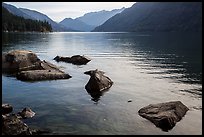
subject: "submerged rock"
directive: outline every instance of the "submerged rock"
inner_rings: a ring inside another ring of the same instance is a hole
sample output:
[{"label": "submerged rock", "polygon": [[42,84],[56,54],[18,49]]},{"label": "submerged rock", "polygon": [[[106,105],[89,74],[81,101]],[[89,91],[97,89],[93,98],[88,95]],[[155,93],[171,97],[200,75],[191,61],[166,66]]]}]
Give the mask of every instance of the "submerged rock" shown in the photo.
[{"label": "submerged rock", "polygon": [[35,112],[34,112],[29,108],[24,108],[21,112],[17,113],[23,118],[32,118],[35,114]]},{"label": "submerged rock", "polygon": [[111,87],[113,83],[110,78],[104,75],[104,72],[100,71],[97,69],[95,70],[91,70],[83,73],[91,76],[88,82],[85,86],[85,88],[92,97],[95,97],[95,101],[96,99],[97,101],[102,94],[102,91],[105,91]]},{"label": "submerged rock", "polygon": [[16,72],[24,70],[29,70],[38,69],[39,67],[40,60],[35,53],[31,52],[32,51],[22,50],[13,50],[6,53],[5,52],[2,56],[2,71],[7,72]]},{"label": "submerged rock", "polygon": [[5,115],[3,114],[8,114],[12,112],[13,111],[13,107],[9,104],[2,104],[2,114]]},{"label": "submerged rock", "polygon": [[167,131],[171,129],[175,126],[177,122],[181,120],[182,118],[186,113],[189,110],[182,102],[178,101],[174,101],[170,102],[154,104],[151,104],[147,106],[142,108],[138,111],[139,115],[149,120],[164,131]]},{"label": "submerged rock", "polygon": [[57,62],[61,61],[74,64],[75,65],[84,65],[88,63],[90,61],[92,61],[87,57],[79,55],[75,55],[71,57],[65,57],[57,56],[53,59],[57,61]]}]

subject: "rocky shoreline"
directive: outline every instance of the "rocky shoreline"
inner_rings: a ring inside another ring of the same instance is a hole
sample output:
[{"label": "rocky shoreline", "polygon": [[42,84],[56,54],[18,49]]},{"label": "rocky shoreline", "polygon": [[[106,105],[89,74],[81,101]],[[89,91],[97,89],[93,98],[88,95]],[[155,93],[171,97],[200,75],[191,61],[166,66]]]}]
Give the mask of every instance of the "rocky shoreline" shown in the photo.
[{"label": "rocky shoreline", "polygon": [[2,135],[39,135],[44,133],[48,133],[49,131],[38,129],[34,129],[28,126],[23,120],[24,119],[31,118],[36,114],[29,108],[25,108],[21,111],[16,114],[11,112],[13,111],[13,107],[9,104],[2,104]]}]

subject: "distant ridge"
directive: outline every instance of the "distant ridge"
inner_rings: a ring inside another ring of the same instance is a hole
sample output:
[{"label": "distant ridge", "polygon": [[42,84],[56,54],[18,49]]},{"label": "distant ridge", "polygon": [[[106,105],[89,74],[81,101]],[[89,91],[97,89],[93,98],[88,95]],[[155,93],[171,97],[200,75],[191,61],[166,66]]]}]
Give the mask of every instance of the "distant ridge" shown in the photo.
[{"label": "distant ridge", "polygon": [[100,26],[96,27],[93,31],[105,31],[103,32],[112,31],[123,31],[132,32],[153,31],[202,31],[202,2],[137,2],[131,7],[126,9],[122,12],[121,13],[114,16],[108,20],[103,24]]},{"label": "distant ridge", "polygon": [[91,12],[87,13],[82,16],[75,19],[70,18],[66,18],[59,23],[60,24],[66,27],[68,27],[75,30],[82,31],[90,31],[94,29],[96,27],[102,24],[107,20],[113,16],[123,11],[126,8],[122,8],[120,9],[116,9],[109,11],[104,10],[96,12]]},{"label": "distant ridge", "polygon": [[53,31],[74,31],[74,30],[67,28],[55,22],[46,15],[36,11],[22,8],[17,8],[14,6],[9,4],[3,3],[2,2],[2,7],[6,8],[8,11],[17,16],[24,17],[22,18],[36,20],[44,21],[48,21],[48,23],[50,23],[52,27]]}]

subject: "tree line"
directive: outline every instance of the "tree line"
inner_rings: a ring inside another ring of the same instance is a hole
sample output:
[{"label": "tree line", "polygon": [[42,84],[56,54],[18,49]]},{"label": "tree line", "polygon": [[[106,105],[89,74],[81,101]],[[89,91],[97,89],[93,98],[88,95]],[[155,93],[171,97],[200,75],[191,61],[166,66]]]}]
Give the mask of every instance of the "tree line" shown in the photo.
[{"label": "tree line", "polygon": [[51,32],[52,30],[51,24],[50,24],[46,21],[42,21],[36,20],[26,19],[22,17],[14,15],[7,10],[6,8],[2,7],[2,31],[14,32],[17,31],[22,32],[29,31],[46,32]]}]

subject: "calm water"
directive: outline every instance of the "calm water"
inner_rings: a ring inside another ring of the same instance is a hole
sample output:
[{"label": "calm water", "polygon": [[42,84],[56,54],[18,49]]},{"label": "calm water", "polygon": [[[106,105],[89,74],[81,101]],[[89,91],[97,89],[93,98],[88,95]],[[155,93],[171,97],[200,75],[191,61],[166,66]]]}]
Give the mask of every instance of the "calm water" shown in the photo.
[{"label": "calm water", "polygon": [[[14,108],[14,112],[18,112],[25,107],[31,107],[36,114],[33,118],[26,120],[26,123],[32,127],[48,129],[52,131],[52,134],[109,134],[113,135],[120,134],[142,134],[151,135],[164,134],[168,135],[179,134],[202,134],[202,33],[192,33],[51,33],[47,34],[33,33],[28,33],[24,34],[20,33],[2,33],[3,42],[2,47],[3,52],[18,49],[30,50],[36,53],[41,60],[46,60],[58,66],[63,70],[71,75],[72,79],[34,82],[22,82],[13,77],[2,74],[2,102],[12,104]],[[143,107],[150,104],[171,101],[180,100],[190,109],[183,118],[173,129],[168,132],[164,132],[149,121],[143,118],[138,115],[138,110]],[[84,74],[85,71],[91,70],[97,68],[105,72],[105,74],[112,79],[114,83],[112,87],[100,97],[99,101],[96,103],[84,88],[90,77]],[[57,63],[53,59],[56,55],[65,56],[71,56],[76,54],[85,55],[93,60],[86,65],[78,66],[61,62]],[[131,98],[132,102],[128,102]]]}]

